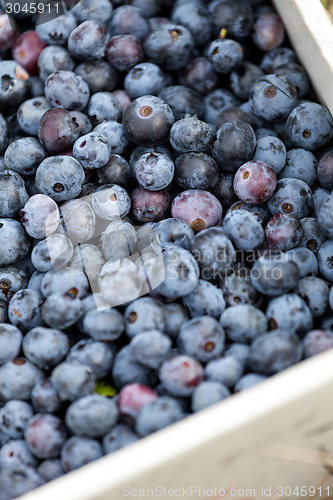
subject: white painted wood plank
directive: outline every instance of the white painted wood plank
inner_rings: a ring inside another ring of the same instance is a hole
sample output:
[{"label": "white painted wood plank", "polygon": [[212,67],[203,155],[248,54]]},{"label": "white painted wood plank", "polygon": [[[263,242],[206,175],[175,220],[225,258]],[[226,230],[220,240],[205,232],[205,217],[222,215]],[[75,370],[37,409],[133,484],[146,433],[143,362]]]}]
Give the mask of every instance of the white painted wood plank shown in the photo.
[{"label": "white painted wood plank", "polygon": [[320,99],[330,110],[333,114],[333,27],[330,19],[326,11],[319,0],[272,0],[276,8],[282,18],[293,46],[302,64],[306,67],[314,87]]},{"label": "white painted wood plank", "polygon": [[[106,457],[26,495],[23,500],[115,500],[126,498],[125,493],[132,490],[162,488],[170,489],[183,488],[203,488],[192,494],[191,499],[208,498],[209,489],[248,489],[248,495],[238,494],[233,497],[263,498],[262,487],[273,489],[270,498],[278,499],[278,487],[315,486],[321,484],[333,491],[333,478],[327,471],[328,466],[333,466],[333,352],[330,351],[298,365],[241,394],[236,395],[227,400],[116,453]],[[320,499],[327,497],[327,490],[322,489]],[[158,498],[157,494],[150,490],[150,498]]]}]

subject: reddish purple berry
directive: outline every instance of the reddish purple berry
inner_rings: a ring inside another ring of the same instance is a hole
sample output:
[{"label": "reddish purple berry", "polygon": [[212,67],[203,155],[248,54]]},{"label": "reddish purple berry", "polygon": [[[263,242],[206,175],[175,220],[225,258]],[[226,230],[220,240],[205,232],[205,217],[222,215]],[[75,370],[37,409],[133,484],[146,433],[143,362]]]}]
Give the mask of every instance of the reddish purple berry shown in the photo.
[{"label": "reddish purple berry", "polygon": [[171,208],[172,217],[181,219],[188,223],[195,232],[198,232],[204,229],[217,225],[221,219],[223,211],[222,206],[216,197],[207,191],[197,189],[199,190],[187,190],[180,193],[173,201]]},{"label": "reddish purple berry", "polygon": [[47,46],[39,37],[35,30],[30,30],[22,33],[17,40],[14,45],[12,49],[12,55],[13,59],[17,61],[30,75],[38,75],[38,58],[42,50]]},{"label": "reddish purple berry", "polygon": [[149,387],[143,384],[137,383],[133,383],[127,385],[121,389],[117,398],[117,403],[120,415],[123,421],[129,424],[133,424],[139,412],[144,405],[152,401],[157,399],[157,394]]},{"label": "reddish purple berry", "polygon": [[265,13],[260,16],[254,24],[254,30],[253,39],[255,43],[261,50],[266,51],[270,51],[276,48],[282,44],[284,40],[285,32],[283,24],[279,16],[273,13]]},{"label": "reddish purple berry", "polygon": [[243,201],[251,205],[261,204],[265,202],[271,197],[275,190],[277,181],[276,175],[272,167],[265,163],[265,162],[253,160],[242,165],[236,172],[233,186],[238,197]]},{"label": "reddish purple berry", "polygon": [[157,222],[167,217],[169,213],[171,202],[170,194],[166,190],[154,191],[150,191],[140,186],[133,191],[131,196],[132,206],[132,214],[139,222]]},{"label": "reddish purple berry", "polygon": [[64,422],[52,414],[46,414],[37,414],[31,418],[26,427],[25,432],[25,440],[31,452],[37,457],[43,459],[56,458],[60,455],[61,449],[66,439],[67,435],[66,428]]},{"label": "reddish purple berry", "polygon": [[162,386],[166,389],[168,393],[174,396],[188,397],[200,383],[204,378],[204,370],[200,362],[192,357],[185,355],[177,355],[165,361],[162,365],[159,372],[159,376]]},{"label": "reddish purple berry", "polygon": [[265,229],[265,233],[268,244],[273,247],[283,251],[290,250],[298,245],[303,234],[302,226],[299,220],[295,216],[277,213],[269,221]]},{"label": "reddish purple berry", "polygon": [[61,108],[52,108],[43,115],[40,122],[38,135],[41,142],[48,151],[52,153],[62,154],[72,149],[74,142],[79,138],[79,126],[74,116],[66,110]]}]

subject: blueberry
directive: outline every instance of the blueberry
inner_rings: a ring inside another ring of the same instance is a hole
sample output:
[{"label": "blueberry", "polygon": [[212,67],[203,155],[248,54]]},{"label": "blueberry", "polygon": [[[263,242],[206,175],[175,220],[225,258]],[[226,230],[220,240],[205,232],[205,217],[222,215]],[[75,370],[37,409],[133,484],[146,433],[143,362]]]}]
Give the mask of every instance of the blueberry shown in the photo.
[{"label": "blueberry", "polygon": [[0,481],[2,485],[2,490],[3,500],[11,500],[16,497],[24,494],[42,485],[44,482],[43,478],[36,472],[34,468],[23,465],[17,465],[12,468],[2,470],[0,474]]},{"label": "blueberry", "polygon": [[50,377],[45,379],[41,380],[33,387],[31,394],[31,400],[34,408],[37,412],[42,413],[50,413],[57,412],[61,407],[62,401],[61,401],[58,393],[52,384]]},{"label": "blueberry", "polygon": [[70,431],[75,435],[95,438],[96,437],[100,437],[111,431],[114,426],[117,422],[118,417],[116,405],[113,400],[97,395],[90,395],[81,398],[71,404],[68,408],[66,414],[66,424]]},{"label": "blueberry", "polygon": [[252,159],[262,161],[270,165],[274,170],[277,175],[281,171],[285,165],[287,156],[286,152],[286,148],[284,144],[281,140],[276,137],[266,136],[258,140],[257,141],[255,153]]},{"label": "blueberry", "polygon": [[303,148],[312,151],[318,149],[326,144],[332,136],[333,132],[333,120],[331,114],[326,108],[319,104],[311,102],[306,102],[294,108],[290,114],[287,121],[287,129],[293,144],[297,147]]},{"label": "blueberry", "polygon": [[9,324],[1,323],[0,326],[0,362],[0,366],[14,359],[19,353],[21,349],[22,338],[22,334],[20,330],[16,327]]},{"label": "blueberry", "polygon": [[102,252],[96,246],[89,244],[80,244],[74,250],[72,259],[69,263],[70,267],[77,268],[83,271],[86,275],[90,284],[91,288],[95,288],[97,282],[98,276],[105,262]]},{"label": "blueberry", "polygon": [[129,71],[124,80],[124,87],[128,94],[133,99],[146,95],[158,95],[161,90],[169,83],[167,75],[162,71],[160,67],[155,64],[148,62],[144,62],[136,65]]},{"label": "blueberry", "polygon": [[264,242],[265,234],[261,223],[257,216],[245,210],[240,209],[238,210],[230,210],[226,215],[223,221],[223,227],[226,234],[238,249],[247,251],[256,249]]},{"label": "blueberry", "polygon": [[234,94],[229,91],[224,89],[219,88],[212,91],[204,97],[204,105],[205,111],[204,115],[205,117],[205,121],[213,126],[215,126],[217,115],[222,111],[226,109],[231,106],[236,106],[240,104],[240,102]]},{"label": "blueberry", "polygon": [[233,122],[228,122],[221,126],[216,133],[216,137],[213,146],[213,155],[223,170],[231,171],[235,170],[244,163],[252,158],[255,150],[256,142],[254,131],[250,125],[240,120],[237,120]]},{"label": "blueberry", "polygon": [[36,194],[29,198],[22,209],[19,214],[21,217],[21,221],[24,226],[27,233],[32,237],[36,239],[41,239],[54,233],[59,225],[60,219],[59,211],[57,205],[53,199],[43,194]]},{"label": "blueberry", "polygon": [[[9,472],[17,467],[21,467],[28,468],[28,467],[35,468],[37,464],[37,461],[30,451],[26,443],[23,439],[11,439],[1,447],[0,454],[0,464],[1,468]],[[1,482],[1,483],[3,487],[3,483]]]},{"label": "blueberry", "polygon": [[330,240],[323,243],[320,248],[318,252],[318,260],[319,268],[320,272],[328,281],[333,282],[333,242]]},{"label": "blueberry", "polygon": [[260,69],[266,73],[270,73],[275,72],[276,69],[282,65],[293,63],[297,62],[297,57],[295,53],[291,48],[287,47],[278,47],[270,51],[265,54],[260,63]]},{"label": "blueberry", "polygon": [[61,331],[43,327],[35,327],[26,334],[23,340],[22,348],[26,358],[37,366],[44,369],[48,369],[51,367],[56,365],[65,358],[69,349],[69,345],[67,337]]},{"label": "blueberry", "polygon": [[332,179],[333,163],[333,150],[328,150],[322,157],[319,162],[317,172],[318,180],[321,186],[326,189],[331,190],[333,187]]},{"label": "blueberry", "polygon": [[[237,197],[233,189],[233,181],[234,177],[233,173],[220,171],[217,181],[212,189],[212,193],[221,203],[224,210],[228,209],[237,199]],[[177,159],[176,162],[177,165]]]},{"label": "blueberry", "polygon": [[290,62],[292,63],[283,64],[277,67],[274,72],[275,74],[284,76],[292,82],[296,88],[299,98],[303,97],[307,95],[310,88],[310,80],[308,75],[304,67],[299,64]]},{"label": "blueberry", "polygon": [[103,266],[98,279],[99,289],[104,303],[112,307],[124,304],[139,297],[141,294],[141,284],[136,265],[129,259],[124,258],[119,261],[109,261]]},{"label": "blueberry", "polygon": [[68,361],[90,366],[93,370],[97,378],[102,378],[109,374],[113,361],[114,353],[107,343],[103,342],[99,342],[89,339],[90,340],[83,339],[76,343],[71,349],[66,359]]},{"label": "blueberry", "polygon": [[116,387],[121,389],[129,384],[138,383],[148,385],[155,381],[155,376],[152,370],[136,362],[132,356],[130,346],[125,346],[120,350],[116,356],[112,370],[112,378]]},{"label": "blueberry", "polygon": [[234,306],[238,304],[250,304],[256,306],[260,304],[261,300],[259,292],[255,289],[251,283],[250,274],[245,269],[245,272],[241,269],[237,271],[237,269],[232,272],[226,275],[223,281],[221,281],[221,286],[223,293],[227,306]]},{"label": "blueberry", "polygon": [[281,171],[279,175],[279,179],[286,178],[295,178],[305,182],[311,187],[316,183],[317,177],[319,178],[319,169],[317,173],[318,162],[315,156],[309,151],[305,149],[299,148],[288,150],[286,158],[286,164],[282,171]]},{"label": "blueberry", "polygon": [[43,147],[35,137],[25,137],[12,142],[5,151],[4,159],[6,167],[10,170],[17,172],[18,174],[30,177],[34,175],[38,166],[46,157],[46,153]]},{"label": "blueberry", "polygon": [[86,106],[88,104],[90,92],[87,83],[79,76],[70,71],[60,70],[52,73],[46,80],[44,90],[45,96],[52,106],[72,110],[82,111]]},{"label": "blueberry", "polygon": [[187,115],[197,115],[200,120],[204,117],[204,106],[202,96],[194,90],[182,85],[175,85],[173,86],[166,86],[159,92],[158,97],[169,105],[174,115],[175,120],[179,120],[183,118]]},{"label": "blueberry", "polygon": [[200,279],[195,289],[189,294],[183,297],[183,304],[189,312],[192,319],[199,316],[208,315],[214,318],[218,318],[223,312],[226,306],[222,290],[207,281]]},{"label": "blueberry", "polygon": [[233,342],[227,346],[224,353],[224,357],[230,357],[234,358],[238,361],[239,361],[241,365],[245,370],[247,367],[250,348],[250,346],[246,344],[239,343]]},{"label": "blueberry", "polygon": [[266,240],[269,245],[274,248],[285,251],[295,247],[298,245],[303,234],[303,230],[299,219],[291,215],[276,213],[270,220],[266,226],[265,230]]},{"label": "blueberry", "polygon": [[201,46],[207,43],[211,36],[211,22],[208,11],[204,5],[200,2],[196,3],[185,2],[182,6],[178,1],[178,5],[176,2],[171,13],[171,18],[173,22],[184,26],[189,29],[196,45]]},{"label": "blueberry", "polygon": [[198,386],[204,377],[204,370],[200,362],[192,357],[185,355],[177,355],[165,361],[161,366],[159,372],[159,378],[162,385],[168,393],[174,396],[187,397],[191,396],[196,386]]},{"label": "blueberry", "polygon": [[278,136],[277,132],[274,130],[270,128],[265,127],[261,127],[257,129],[256,129],[255,133],[257,141],[268,136],[277,138]]},{"label": "blueberry", "polygon": [[[42,273],[44,273],[53,269],[60,269],[68,264],[73,254],[73,246],[68,237],[60,234],[53,234],[36,244],[32,251],[31,258],[34,267]],[[39,276],[39,284],[40,286],[43,276]],[[30,283],[28,288],[31,288]],[[42,288],[38,286],[39,290]]]},{"label": "blueberry", "polygon": [[112,36],[106,48],[106,56],[109,63],[112,67],[121,72],[128,72],[133,67],[143,61],[144,57],[144,53],[142,45],[139,39],[133,35],[127,34]]},{"label": "blueberry", "polygon": [[287,252],[287,259],[295,263],[298,267],[301,277],[310,276],[316,276],[318,273],[318,262],[315,256],[309,249],[302,247],[297,247]]},{"label": "blueberry", "polygon": [[68,40],[68,51],[74,58],[85,61],[95,59],[99,59],[104,56],[109,37],[107,29],[105,25],[97,21],[89,19],[78,25],[70,34]]},{"label": "blueberry", "polygon": [[120,312],[117,309],[95,310],[94,309],[87,312],[83,320],[83,328],[85,333],[94,340],[104,342],[113,341],[119,338],[124,331],[124,321]]},{"label": "blueberry", "polygon": [[209,228],[199,233],[194,240],[191,251],[198,263],[200,268],[202,278],[207,280],[216,280],[220,277],[221,278],[231,265],[235,259],[235,250],[229,238],[225,234],[224,229],[217,227]]},{"label": "blueberry", "polygon": [[115,70],[111,67],[109,63],[105,61],[100,59],[84,62],[78,65],[75,69],[75,73],[82,77],[84,81],[88,84],[91,95],[97,92],[106,91],[111,92],[116,85],[117,79],[117,74]]},{"label": "blueberry", "polygon": [[205,363],[215,358],[221,354],[224,348],[225,342],[225,334],[223,329],[216,319],[206,315],[207,316],[199,316],[183,323],[180,330],[177,340],[178,349],[180,353],[188,355],[204,363]]},{"label": "blueberry", "polygon": [[244,53],[241,44],[231,39],[218,39],[211,42],[207,50],[207,55],[212,63],[214,68],[218,73],[227,74],[232,72],[242,62]]},{"label": "blueberry", "polygon": [[[110,158],[107,164],[103,167],[97,171],[98,180],[100,184],[116,184],[124,188],[131,186],[133,184],[134,178],[133,170],[132,169],[124,158],[118,154],[111,154]],[[121,127],[123,126],[115,122],[108,122],[116,124]],[[101,124],[95,128],[96,131],[98,127],[103,126],[103,124]],[[103,135],[103,131],[97,132]],[[111,146],[111,152],[113,149],[112,144]],[[121,144],[117,145],[121,148]],[[126,139],[128,144],[127,137]]]},{"label": "blueberry", "polygon": [[133,169],[136,179],[142,187],[151,191],[157,191],[165,188],[171,184],[174,174],[174,163],[166,154],[149,152],[142,155],[138,159],[133,165]]},{"label": "blueberry", "polygon": [[289,291],[296,286],[300,277],[300,272],[298,266],[291,259],[289,262],[287,257],[284,253],[277,251],[274,251],[261,255],[254,264],[251,270],[251,283],[254,289],[265,295],[272,296],[280,295]]},{"label": "blueberry", "polygon": [[227,30],[229,36],[241,39],[249,35],[252,26],[253,12],[250,3],[243,0],[226,0],[228,1],[219,2],[213,6],[211,14],[212,18],[213,33],[217,36],[220,34],[221,27]]},{"label": "blueberry", "polygon": [[122,109],[121,105],[118,100],[113,94],[109,92],[104,91],[102,92],[97,92],[90,97],[88,108],[88,116],[94,126],[96,126],[106,120],[107,121],[111,120],[120,121],[122,114]]},{"label": "blueberry", "polygon": [[144,44],[144,49],[150,61],[160,65],[166,69],[171,70],[176,70],[184,67],[190,59],[194,45],[193,39],[190,31],[182,25],[167,23],[163,23],[154,29],[146,38]]},{"label": "blueberry", "polygon": [[[56,17],[45,22],[44,22],[43,18],[43,14],[41,14],[39,20],[37,17],[36,31],[41,40],[48,44],[52,44],[65,45],[71,32],[75,29],[77,23],[76,22],[75,18],[71,12],[66,12],[64,15]],[[39,23],[38,21],[42,21]]]},{"label": "blueberry", "polygon": [[68,361],[60,363],[53,369],[51,376],[51,383],[58,393],[61,400],[66,401],[73,401],[83,397],[91,393],[94,389],[96,381],[96,377],[94,371],[90,366]]},{"label": "blueberry", "polygon": [[101,22],[105,22],[109,20],[111,16],[113,7],[111,3],[107,0],[101,0],[96,4],[95,0],[79,0],[78,2],[76,1],[71,11],[74,15],[78,22],[82,22],[89,19],[94,20]]},{"label": "blueberry", "polygon": [[174,123],[170,132],[170,142],[175,150],[181,152],[195,151],[200,152],[207,151],[212,144],[214,135],[212,128],[209,124],[200,120],[195,116],[193,117],[186,117]]},{"label": "blueberry", "polygon": [[250,97],[250,102],[254,113],[268,121],[280,121],[286,118],[296,105],[297,101],[297,91],[293,84],[288,79],[283,76],[273,75],[267,75],[257,79],[251,88]]},{"label": "blueberry", "polygon": [[49,157],[42,161],[37,170],[36,175],[36,184],[41,193],[49,196],[57,202],[67,200],[74,198],[80,194],[85,178],[84,171],[79,162],[70,156],[63,156],[59,155],[57,156]]},{"label": "blueberry", "polygon": [[312,251],[316,256],[321,245],[326,239],[322,232],[318,223],[317,218],[313,217],[308,217],[300,220],[303,230],[303,235],[300,242],[300,246],[305,247],[311,251]]},{"label": "blueberry", "polygon": [[92,170],[100,168],[105,165],[109,160],[111,152],[111,148],[105,137],[95,132],[91,132],[83,136],[76,140],[73,147],[73,156],[80,162],[82,166],[89,170]]},{"label": "blueberry", "polygon": [[102,457],[103,454],[101,445],[97,440],[84,438],[83,437],[73,436],[66,441],[63,446],[61,452],[61,463],[63,468],[67,473],[89,463]]},{"label": "blueberry", "polygon": [[9,266],[0,268],[0,299],[7,303],[8,303],[15,293],[23,288],[27,288],[26,287],[28,281],[26,273],[23,270],[13,266]]},{"label": "blueberry", "polygon": [[313,317],[311,311],[304,300],[300,296],[295,293],[287,293],[289,294],[282,295],[271,300],[267,308],[266,313],[269,323],[269,327],[272,329],[281,329],[301,335],[312,329]]},{"label": "blueberry", "polygon": [[63,475],[64,473],[60,460],[56,459],[50,459],[46,460],[43,460],[39,466],[38,466],[37,470],[41,477],[46,481],[51,481]]},{"label": "blueberry", "polygon": [[28,199],[28,195],[26,191],[24,182],[22,178],[18,173],[11,170],[3,170],[0,174],[0,188],[2,195],[0,210],[0,217],[8,217],[12,218],[16,216],[22,208]]},{"label": "blueberry", "polygon": [[320,278],[309,276],[301,279],[298,284],[294,291],[294,292],[299,294],[307,304],[311,312],[313,317],[317,317],[322,316],[325,312],[328,306],[329,288],[325,281]]},{"label": "blueberry", "polygon": [[[104,121],[95,127],[94,132],[104,136],[111,148],[112,155],[121,155],[128,148],[129,142],[125,133],[123,125],[115,121]],[[108,163],[112,160],[110,159]]]},{"label": "blueberry", "polygon": [[103,233],[101,238],[103,254],[106,260],[114,260],[124,258],[133,254],[137,239],[134,227],[128,222],[119,220],[115,220],[109,224]]},{"label": "blueberry", "polygon": [[169,135],[170,130],[174,122],[174,117],[170,106],[156,96],[147,95],[134,100],[126,109],[123,116],[123,125],[126,133],[129,139],[136,144],[150,146],[165,142]]},{"label": "blueberry", "polygon": [[168,218],[159,222],[152,230],[150,236],[150,242],[156,252],[168,249],[174,246],[180,247],[189,250],[194,238],[194,233],[191,227],[183,220],[174,218]]},{"label": "blueberry", "polygon": [[161,303],[150,297],[143,297],[135,300],[130,304],[127,307],[125,311],[124,316],[126,331],[126,335],[130,338],[144,331],[148,331],[157,329],[163,331],[164,331],[166,323],[166,318],[165,311]]},{"label": "blueberry", "polygon": [[231,72],[230,77],[231,82],[230,86],[235,95],[240,99],[244,100],[249,99],[250,95],[250,91],[253,85],[257,79],[263,76],[263,71],[256,65],[249,61],[245,60],[237,67]]},{"label": "blueberry", "polygon": [[185,321],[189,319],[189,317],[186,311],[182,305],[178,303],[170,303],[164,305],[166,313],[166,320],[165,333],[172,338],[176,338],[178,336],[181,326]]},{"label": "blueberry", "polygon": [[67,49],[58,45],[49,45],[41,51],[38,59],[39,77],[44,82],[50,75],[56,71],[74,71],[75,64],[72,58]]},{"label": "blueberry", "polygon": [[113,11],[112,17],[109,23],[108,27],[111,35],[129,34],[133,35],[142,40],[147,36],[150,30],[148,20],[146,19],[147,13],[144,8],[142,13],[139,8],[133,5],[122,5]]},{"label": "blueberry", "polygon": [[251,345],[250,354],[250,365],[253,370],[261,374],[268,375],[277,373],[287,368],[300,361],[302,356],[302,345],[296,334],[290,331],[282,329],[278,329],[271,332],[260,335]]},{"label": "blueberry", "polygon": [[236,393],[250,388],[264,381],[267,377],[263,375],[255,373],[248,373],[239,379],[237,383],[235,384],[234,391]]},{"label": "blueberry", "polygon": [[25,440],[30,450],[37,458],[44,459],[56,458],[60,456],[61,449],[66,439],[67,432],[63,421],[57,417],[51,414],[35,414],[29,421],[25,429]]},{"label": "blueberry", "polygon": [[36,326],[38,326],[42,324],[40,309],[43,299],[42,295],[37,291],[29,289],[21,289],[11,298],[8,309],[8,315],[10,322],[25,332]]},{"label": "blueberry", "polygon": [[230,391],[225,385],[220,383],[216,381],[204,381],[197,386],[192,395],[191,402],[191,408],[193,412],[197,412],[221,401],[231,395]]},{"label": "blueberry", "polygon": [[285,178],[277,182],[276,189],[274,193],[268,201],[267,205],[273,216],[276,212],[293,215],[298,218],[306,217],[310,215],[313,209],[313,196],[310,188],[304,181],[293,178]]},{"label": "blueberry", "polygon": [[225,356],[217,359],[212,360],[206,365],[205,370],[205,375],[209,382],[210,381],[219,382],[228,388],[232,388],[237,382],[243,374],[243,366],[241,362],[234,357],[230,355]]},{"label": "blueberry", "polygon": [[49,327],[54,328],[65,329],[77,322],[81,314],[81,300],[74,294],[70,292],[65,294],[59,293],[54,293],[49,295],[43,304],[41,311],[42,319]]},{"label": "blueberry", "polygon": [[330,193],[329,191],[321,187],[317,187],[313,189],[313,190],[314,212],[317,217],[317,215],[320,207],[323,202],[328,196]]},{"label": "blueberry", "polygon": [[158,369],[162,362],[167,358],[171,351],[171,340],[165,335],[158,330],[147,330],[134,336],[129,345],[131,354],[134,360],[140,364],[149,368]]},{"label": "blueberry", "polygon": [[165,274],[165,277],[163,281],[157,289],[158,293],[165,297],[170,301],[188,294],[194,290],[198,282],[199,274],[199,267],[195,259],[189,251],[175,246],[163,252],[163,258]]},{"label": "blueberry", "polygon": [[110,221],[122,218],[129,213],[131,206],[131,200],[126,190],[122,187],[114,184],[115,185],[105,185],[98,189],[96,191],[93,195],[91,201],[92,207],[95,212],[101,219]]},{"label": "blueberry", "polygon": [[66,268],[60,271],[52,270],[46,273],[42,281],[41,291],[45,298],[49,297],[51,294],[62,293],[62,294],[71,293],[75,297],[83,298],[88,292],[88,282],[86,277],[82,271],[74,268]]},{"label": "blueberry", "polygon": [[316,329],[318,330],[313,330],[307,333],[303,339],[303,343],[304,357],[307,358],[314,356],[323,352],[333,347],[333,335],[331,332],[324,330],[320,330]]},{"label": "blueberry", "polygon": [[13,399],[26,400],[30,400],[31,396],[31,392],[34,386],[42,377],[42,372],[33,364],[23,358],[16,358],[5,363],[0,366],[0,387],[1,399],[5,401]]},{"label": "blueberry", "polygon": [[240,304],[235,306],[227,308],[221,315],[220,322],[225,331],[228,338],[231,342],[250,343],[259,335],[267,331],[268,324],[267,319],[263,312],[259,309],[250,304]]},{"label": "blueberry", "polygon": [[89,196],[85,199],[84,198],[76,199],[72,199],[61,205],[61,225],[58,229],[58,233],[65,234],[71,241],[73,246],[91,239],[94,233],[96,224],[96,217],[94,211],[86,199],[90,200]]},{"label": "blueberry", "polygon": [[0,429],[4,434],[10,438],[14,439],[18,439],[23,438],[25,428],[28,421],[33,415],[33,411],[31,406],[26,402],[18,400],[11,400],[6,403],[0,410]]},{"label": "blueberry", "polygon": [[195,57],[189,61],[185,67],[179,72],[179,83],[184,86],[188,87],[202,95],[206,95],[216,88],[219,84],[219,80],[217,72],[214,69],[213,65],[207,57],[203,56]]},{"label": "blueberry", "polygon": [[17,109],[21,103],[25,100],[29,91],[29,76],[25,69],[14,61],[12,60],[8,60],[6,61],[0,61],[0,74],[1,78],[0,95],[0,106],[8,111]]},{"label": "blueberry", "polygon": [[182,419],[183,417],[183,412],[178,402],[174,399],[170,397],[165,396],[157,398],[156,400],[146,404],[141,410],[136,420],[135,427],[137,433],[141,436],[146,436]]},{"label": "blueberry", "polygon": [[317,212],[317,216],[318,222],[320,228],[327,237],[331,239],[333,238],[333,229],[332,224],[333,222],[332,217],[333,195],[329,194],[326,198],[321,204]]},{"label": "blueberry", "polygon": [[3,300],[0,299],[0,324],[6,322],[8,318],[8,307],[7,303]]},{"label": "blueberry", "polygon": [[122,424],[118,424],[107,434],[103,438],[103,449],[106,454],[112,453],[131,444],[135,442],[139,439],[137,435],[129,426]]}]

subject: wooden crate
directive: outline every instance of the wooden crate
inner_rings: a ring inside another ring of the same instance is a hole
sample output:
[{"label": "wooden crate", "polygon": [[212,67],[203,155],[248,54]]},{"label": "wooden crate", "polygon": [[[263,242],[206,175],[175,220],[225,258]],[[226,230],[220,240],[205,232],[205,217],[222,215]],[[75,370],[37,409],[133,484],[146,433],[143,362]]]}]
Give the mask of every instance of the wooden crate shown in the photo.
[{"label": "wooden crate", "polygon": [[[242,499],[311,497],[317,500],[332,497],[333,491],[333,352],[329,351],[273,377],[262,384],[216,405],[112,455],[106,457],[27,494],[21,500],[114,500],[130,498],[189,498],[193,499],[224,498]],[[291,40],[300,59],[307,69],[320,99],[333,111],[333,29],[329,19],[319,0],[275,0],[275,4],[286,25]]]}]

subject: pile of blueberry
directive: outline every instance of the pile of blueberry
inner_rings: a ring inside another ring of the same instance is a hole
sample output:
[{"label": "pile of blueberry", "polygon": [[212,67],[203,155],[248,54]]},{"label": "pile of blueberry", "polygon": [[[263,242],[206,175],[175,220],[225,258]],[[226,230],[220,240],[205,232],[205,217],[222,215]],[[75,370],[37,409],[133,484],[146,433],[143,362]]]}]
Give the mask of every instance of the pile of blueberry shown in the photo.
[{"label": "pile of blueberry", "polygon": [[305,69],[298,62],[278,15],[266,0],[67,0],[65,13],[41,23],[40,15],[22,9],[6,14],[7,2],[0,0],[0,320],[0,500],[11,500],[26,492],[252,386],[298,362],[333,347],[333,119],[328,110],[317,102]]}]

